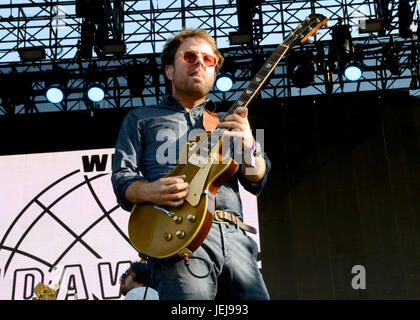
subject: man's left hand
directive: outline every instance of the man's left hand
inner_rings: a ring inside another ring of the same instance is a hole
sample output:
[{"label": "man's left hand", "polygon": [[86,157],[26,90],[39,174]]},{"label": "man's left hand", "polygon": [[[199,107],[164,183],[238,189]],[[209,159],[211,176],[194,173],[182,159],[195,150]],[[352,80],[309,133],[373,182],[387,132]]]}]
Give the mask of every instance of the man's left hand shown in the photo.
[{"label": "man's left hand", "polygon": [[245,107],[239,107],[235,109],[233,114],[226,116],[223,122],[218,125],[219,128],[231,129],[231,131],[227,130],[223,132],[225,136],[236,137],[241,144],[242,148],[245,152],[249,152],[252,148],[254,144],[254,138],[249,124],[248,117],[248,109]]}]

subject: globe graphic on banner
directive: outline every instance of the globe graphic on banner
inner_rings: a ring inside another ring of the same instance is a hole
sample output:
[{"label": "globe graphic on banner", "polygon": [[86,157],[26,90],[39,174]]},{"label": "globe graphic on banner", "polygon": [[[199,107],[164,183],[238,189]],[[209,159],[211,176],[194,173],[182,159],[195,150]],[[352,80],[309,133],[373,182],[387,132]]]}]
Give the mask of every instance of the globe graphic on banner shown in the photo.
[{"label": "globe graphic on banner", "polygon": [[[5,169],[0,170],[0,193],[4,198],[0,228],[0,300],[25,300],[35,298],[34,289],[38,283],[42,283],[50,286],[59,285],[57,300],[76,299],[123,299],[119,289],[119,278],[128,268],[131,262],[140,260],[138,253],[132,246],[127,234],[129,213],[118,206],[111,182],[113,149],[94,150],[7,156],[0,156],[0,167]],[[241,187],[240,189],[244,210],[245,222],[258,228],[257,199]],[[259,243],[258,237],[253,238]]]},{"label": "globe graphic on banner", "polygon": [[21,204],[22,210],[16,210],[11,221],[2,232],[0,242],[0,267],[2,282],[8,279],[12,286],[7,294],[2,290],[2,297],[9,299],[27,299],[33,297],[32,289],[39,282],[47,283],[55,276],[52,272],[55,266],[61,266],[61,287],[59,291],[58,299],[120,299],[119,286],[119,277],[128,267],[131,261],[138,260],[138,255],[131,245],[126,232],[129,215],[117,205],[111,186],[109,172],[86,172],[79,168],[57,177],[43,188],[26,203]]}]

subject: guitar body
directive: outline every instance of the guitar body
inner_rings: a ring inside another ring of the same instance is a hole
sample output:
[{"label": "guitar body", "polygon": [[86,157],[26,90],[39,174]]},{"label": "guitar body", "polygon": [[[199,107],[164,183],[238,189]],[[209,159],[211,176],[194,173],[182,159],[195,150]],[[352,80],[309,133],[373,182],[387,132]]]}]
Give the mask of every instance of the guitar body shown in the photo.
[{"label": "guitar body", "polygon": [[206,143],[209,134],[205,133],[192,138],[183,149],[175,169],[164,177],[186,175],[185,181],[190,182],[190,190],[182,206],[176,208],[156,206],[152,203],[135,204],[130,216],[128,228],[129,237],[132,244],[142,255],[158,258],[167,258],[178,255],[178,256],[189,255],[199,247],[206,237],[212,225],[215,207],[215,196],[219,187],[235,174],[239,165],[230,158],[223,160],[219,152],[214,154],[213,161],[201,168],[187,161],[189,155],[195,152]]}]

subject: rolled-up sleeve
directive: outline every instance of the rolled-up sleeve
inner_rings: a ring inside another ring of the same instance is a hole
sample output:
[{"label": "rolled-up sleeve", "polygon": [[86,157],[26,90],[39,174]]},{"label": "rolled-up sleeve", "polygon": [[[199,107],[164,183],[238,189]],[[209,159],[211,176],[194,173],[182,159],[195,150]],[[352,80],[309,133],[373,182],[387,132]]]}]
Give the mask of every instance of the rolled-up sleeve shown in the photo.
[{"label": "rolled-up sleeve", "polygon": [[266,164],[266,168],[265,173],[262,179],[258,182],[252,182],[245,178],[242,173],[242,168],[239,168],[238,173],[238,178],[241,184],[244,188],[244,189],[253,194],[257,196],[260,194],[266,183],[267,182],[268,174],[271,168],[271,163],[267,156],[265,152],[262,154]]},{"label": "rolled-up sleeve", "polygon": [[116,144],[111,179],[114,192],[118,203],[124,210],[131,211],[133,204],[125,199],[124,195],[129,185],[138,180],[145,180],[140,174],[139,166],[142,155],[141,123],[136,116],[134,109],[127,114],[122,124]]}]

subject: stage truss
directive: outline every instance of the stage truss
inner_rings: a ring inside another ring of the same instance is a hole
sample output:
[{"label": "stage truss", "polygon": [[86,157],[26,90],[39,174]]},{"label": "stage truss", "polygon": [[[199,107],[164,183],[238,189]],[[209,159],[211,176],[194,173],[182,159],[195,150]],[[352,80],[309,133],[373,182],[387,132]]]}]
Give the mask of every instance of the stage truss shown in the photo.
[{"label": "stage truss", "polygon": [[[354,82],[347,81],[337,74],[327,76],[325,68],[331,37],[331,29],[323,29],[313,38],[314,42],[292,48],[288,54],[307,49],[316,55],[317,63],[316,77],[312,85],[302,89],[294,87],[287,75],[286,63],[282,60],[265,87],[260,92],[260,98],[283,98],[302,95],[338,94],[344,92],[399,90],[416,90],[419,86],[419,45],[417,32],[410,38],[400,38],[398,30],[398,1],[361,0],[309,1],[256,1],[256,13],[253,18],[254,46],[229,46],[229,33],[238,30],[238,23],[236,1],[189,1],[185,0],[163,1],[122,1],[100,0],[107,17],[110,38],[122,38],[126,45],[126,53],[122,56],[97,56],[94,52],[92,58],[81,58],[78,52],[80,45],[82,18],[76,16],[76,1],[51,1],[15,0],[0,5],[0,79],[3,84],[0,93],[2,101],[0,115],[11,115],[42,112],[88,110],[142,106],[157,102],[165,92],[159,57],[160,52],[166,40],[183,28],[203,28],[213,36],[227,60],[225,69],[234,73],[236,81],[233,89],[227,93],[213,91],[210,96],[216,101],[226,102],[236,100],[248,82],[278,44],[310,14],[315,13],[322,14],[330,18],[329,27],[340,23],[352,26],[353,41],[360,50],[366,69],[361,80]],[[44,96],[46,74],[57,66],[67,72],[67,98],[58,105],[49,103]],[[101,103],[89,103],[84,95],[87,71],[94,64],[97,71],[106,76],[107,96]],[[382,67],[382,49],[390,40],[393,35],[399,49],[398,56],[402,73],[394,75]],[[20,62],[17,48],[42,45],[46,51],[46,59],[36,62]],[[141,95],[133,96],[127,83],[128,71],[133,64],[137,66],[145,82]],[[386,28],[383,33],[359,34],[358,29],[360,19],[373,19],[383,17]],[[417,21],[417,1],[409,1],[414,21]],[[17,84],[22,84],[22,88],[16,88]],[[13,99],[3,98],[12,95]]]}]

